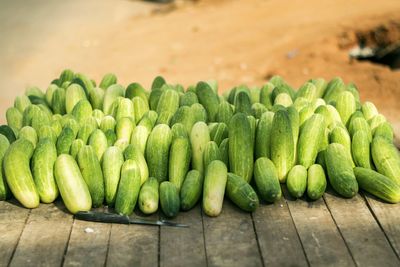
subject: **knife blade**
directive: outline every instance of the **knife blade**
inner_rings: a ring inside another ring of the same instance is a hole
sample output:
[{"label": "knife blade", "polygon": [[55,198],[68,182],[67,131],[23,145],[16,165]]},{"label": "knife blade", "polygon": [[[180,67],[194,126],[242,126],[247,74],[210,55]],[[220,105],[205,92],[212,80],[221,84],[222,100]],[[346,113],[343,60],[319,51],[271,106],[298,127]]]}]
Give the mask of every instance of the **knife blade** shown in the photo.
[{"label": "knife blade", "polygon": [[152,225],[163,226],[178,227],[182,227],[186,228],[190,226],[183,224],[170,221],[162,220],[150,220],[142,218],[130,218],[129,216],[112,213],[99,212],[91,211],[80,211],[75,214],[75,218],[79,220],[83,220],[88,221],[106,223],[129,224]]}]

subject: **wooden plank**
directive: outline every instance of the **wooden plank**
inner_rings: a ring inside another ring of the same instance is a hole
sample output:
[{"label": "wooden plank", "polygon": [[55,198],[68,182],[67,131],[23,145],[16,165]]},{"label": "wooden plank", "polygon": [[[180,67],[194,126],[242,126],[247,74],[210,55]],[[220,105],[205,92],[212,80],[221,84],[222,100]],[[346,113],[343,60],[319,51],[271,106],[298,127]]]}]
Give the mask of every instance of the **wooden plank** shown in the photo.
[{"label": "wooden plank", "polygon": [[265,266],[306,266],[308,265],[301,242],[298,236],[297,231],[293,222],[285,199],[281,198],[282,199],[273,204],[260,204],[259,208],[253,213],[253,217],[257,235]]},{"label": "wooden plank", "polygon": [[[134,225],[130,225],[112,224],[111,229],[106,265],[109,266],[158,266],[159,242],[159,226]],[[158,214],[153,215],[148,217],[148,219],[158,219]]]},{"label": "wooden plank", "polygon": [[207,262],[204,243],[202,218],[200,204],[188,212],[180,212],[178,216],[171,220],[189,225],[189,228],[160,227],[160,266],[171,267],[177,267],[181,266],[184,267],[189,266],[193,267],[200,266],[206,266]]},{"label": "wooden plank", "polygon": [[[111,224],[98,223],[75,220],[74,222],[68,247],[64,262],[64,266],[104,266],[105,264],[106,258],[111,227]],[[90,228],[93,232],[89,231]]]},{"label": "wooden plank", "polygon": [[[375,220],[364,200],[362,196],[358,195],[351,199],[346,199],[339,196],[330,190],[324,196],[327,205],[345,241],[349,248],[354,260],[358,266],[399,266],[400,263],[384,234]],[[364,256],[368,254],[368,258]]]},{"label": "wooden plank", "polygon": [[57,202],[56,204],[41,204],[38,209],[33,209],[31,212],[16,249],[15,253],[10,263],[11,266],[56,266],[62,264],[63,258],[68,242],[73,220],[73,216],[65,210],[65,208],[61,202]]},{"label": "wooden plank", "polygon": [[203,214],[204,231],[208,266],[242,266],[262,266],[262,262],[254,230],[252,219],[250,214],[241,211],[237,208],[229,201],[225,200],[222,212],[218,217],[212,218]]},{"label": "wooden plank", "polygon": [[308,260],[311,266],[354,266],[355,264],[342,237],[335,224],[329,211],[326,206],[324,201],[322,198],[316,201],[310,202],[303,199],[298,199],[296,200],[290,197],[285,186],[283,186],[285,198],[287,199],[288,206],[295,224],[306,254]]},{"label": "wooden plank", "polygon": [[370,208],[374,214],[377,221],[383,230],[391,245],[399,258],[400,255],[400,204],[390,204],[386,203],[367,193],[363,193],[365,197]]},{"label": "wooden plank", "polygon": [[9,201],[11,202],[1,201],[0,204],[0,231],[1,235],[0,242],[0,266],[7,266],[12,256],[17,245],[25,225],[25,223],[31,210],[23,208],[18,204],[16,200]]}]

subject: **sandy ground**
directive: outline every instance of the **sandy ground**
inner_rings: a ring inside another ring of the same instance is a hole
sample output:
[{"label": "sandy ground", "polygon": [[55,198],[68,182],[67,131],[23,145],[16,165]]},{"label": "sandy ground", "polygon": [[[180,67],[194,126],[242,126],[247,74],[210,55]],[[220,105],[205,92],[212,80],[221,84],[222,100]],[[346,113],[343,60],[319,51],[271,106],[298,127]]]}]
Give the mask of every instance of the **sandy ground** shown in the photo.
[{"label": "sandy ground", "polygon": [[[323,0],[296,1],[292,0],[266,0],[199,1],[195,4],[183,4],[176,8],[134,1],[114,0],[61,1],[53,0],[37,0],[34,5],[20,0],[2,0],[0,4],[0,81],[1,99],[0,114],[5,114],[6,108],[12,104],[15,96],[22,93],[28,85],[36,85],[45,89],[51,80],[67,67],[87,74],[98,81],[107,71],[116,73],[121,84],[137,81],[148,87],[155,75],[162,74],[170,83],[192,84],[204,79],[215,79],[219,81],[221,91],[238,84],[261,85],[273,74],[281,74],[289,83],[297,87],[310,78],[316,77],[331,78],[339,75],[347,82],[354,81],[359,87],[362,99],[373,101],[384,115],[395,125],[397,136],[400,136],[400,105],[398,101],[400,94],[400,71],[392,71],[387,67],[365,62],[349,61],[348,50],[340,47],[344,32],[353,37],[354,31],[371,27],[394,20],[400,21],[400,0],[337,0],[333,1]],[[6,119],[1,115],[0,123]]]}]

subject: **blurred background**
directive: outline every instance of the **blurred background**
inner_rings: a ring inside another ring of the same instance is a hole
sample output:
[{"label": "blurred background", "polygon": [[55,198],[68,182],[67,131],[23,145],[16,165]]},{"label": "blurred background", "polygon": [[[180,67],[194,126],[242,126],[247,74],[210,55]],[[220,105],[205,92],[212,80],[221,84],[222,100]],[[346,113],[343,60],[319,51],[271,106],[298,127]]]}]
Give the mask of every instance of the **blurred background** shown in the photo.
[{"label": "blurred background", "polygon": [[236,85],[260,86],[272,76],[278,74],[296,88],[311,78],[321,77],[328,80],[336,76],[342,77],[345,82],[355,82],[360,90],[362,100],[373,101],[384,115],[394,124],[398,137],[400,133],[400,73],[399,69],[400,13],[400,0],[309,0],[305,1],[283,0],[203,0],[159,1],[97,0],[78,1],[40,0],[31,1],[13,0],[1,0],[0,5],[0,85],[1,94],[0,122],[5,123],[5,110],[12,105],[16,95],[22,94],[27,87],[34,85],[45,90],[52,79],[58,76],[63,69],[67,68],[84,73],[98,82],[105,73],[112,72],[118,76],[118,82],[124,85],[136,81],[148,88],[156,75],[163,75],[168,82],[189,85],[201,80],[214,79],[219,82],[220,92]]}]

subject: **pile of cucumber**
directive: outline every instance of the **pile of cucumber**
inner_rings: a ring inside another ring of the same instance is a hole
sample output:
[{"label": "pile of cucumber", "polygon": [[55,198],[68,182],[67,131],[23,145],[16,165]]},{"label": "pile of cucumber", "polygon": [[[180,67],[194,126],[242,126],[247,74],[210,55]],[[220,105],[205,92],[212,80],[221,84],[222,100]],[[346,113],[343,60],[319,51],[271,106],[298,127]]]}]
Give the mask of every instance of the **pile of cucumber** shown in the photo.
[{"label": "pile of cucumber", "polygon": [[52,81],[45,93],[35,87],[27,89],[24,95],[18,96],[6,113],[7,125],[0,126],[0,160],[3,170],[0,174],[0,199],[4,200],[14,196],[25,208],[36,208],[41,203],[53,203],[60,195],[67,209],[72,213],[106,205],[113,208],[119,214],[130,215],[137,206],[145,214],[151,214],[161,209],[166,216],[173,217],[181,210],[190,210],[201,200],[204,213],[210,216],[218,216],[221,212],[225,195],[242,210],[252,212],[259,206],[259,198],[266,202],[275,202],[282,197],[281,183],[285,183],[291,196],[295,198],[306,196],[311,200],[322,198],[328,183],[340,195],[347,198],[355,196],[360,188],[390,203],[400,202],[400,155],[393,143],[394,136],[392,127],[371,102],[361,103],[355,84],[345,84],[339,77],[327,82],[322,79],[310,79],[296,91],[279,76],[274,76],[262,88],[251,88],[241,85],[219,96],[216,81],[201,82],[186,89],[182,86],[169,84],[161,77],[156,77],[149,92],[136,82],[125,87],[117,83],[116,75],[106,74],[98,86],[85,75],[65,69],[58,78]]}]

